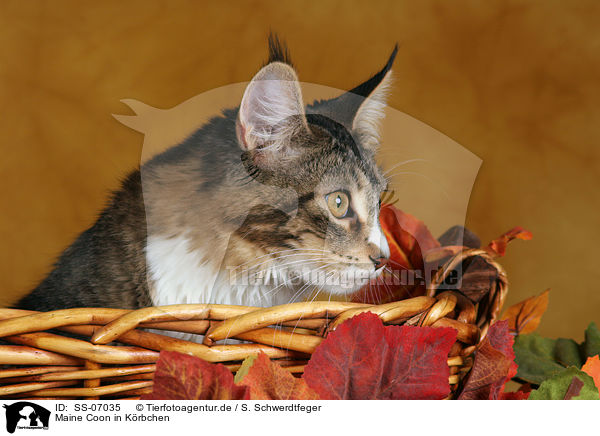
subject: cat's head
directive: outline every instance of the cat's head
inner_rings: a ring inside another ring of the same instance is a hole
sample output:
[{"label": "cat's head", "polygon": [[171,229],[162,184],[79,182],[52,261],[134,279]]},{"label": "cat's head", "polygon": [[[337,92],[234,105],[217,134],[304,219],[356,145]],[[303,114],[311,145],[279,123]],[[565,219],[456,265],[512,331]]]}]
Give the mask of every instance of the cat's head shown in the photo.
[{"label": "cat's head", "polygon": [[264,254],[256,264],[263,265],[265,256],[308,291],[321,290],[340,295],[354,292],[380,273],[385,259],[389,257],[389,248],[379,223],[380,196],[387,188],[387,181],[375,161],[375,154],[379,144],[379,124],[384,115],[385,99],[390,84],[391,66],[397,51],[396,47],[384,68],[364,83],[334,99],[321,101],[305,106],[298,78],[287,54],[276,39],[271,39],[269,61],[255,76],[246,88],[237,115],[236,128],[237,140],[242,150],[242,159],[249,175],[261,184],[296,191],[298,200],[287,212],[282,206],[270,207],[267,203],[252,209],[236,235],[245,244],[253,244]]}]

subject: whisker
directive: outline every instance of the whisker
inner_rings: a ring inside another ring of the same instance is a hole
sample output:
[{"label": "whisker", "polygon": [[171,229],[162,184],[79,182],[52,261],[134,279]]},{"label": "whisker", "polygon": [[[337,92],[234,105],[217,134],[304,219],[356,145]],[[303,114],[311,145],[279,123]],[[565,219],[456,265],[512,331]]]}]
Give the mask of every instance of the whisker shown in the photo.
[{"label": "whisker", "polygon": [[283,270],[287,268],[292,265],[316,263],[318,261],[323,259],[321,258],[314,259],[303,259],[295,261],[287,262],[283,264],[279,265],[274,265],[271,267],[257,271],[253,272],[252,274],[247,277],[253,278],[261,274],[267,274],[272,271],[274,277],[278,277],[278,274]]},{"label": "whisker", "polygon": [[[336,262],[330,262],[317,268],[311,270],[311,273],[330,267],[332,265],[334,265],[338,263]],[[266,293],[265,295],[269,295],[270,294],[275,290],[279,291],[281,285],[280,285]],[[312,262],[306,262],[309,263],[314,263]]]},{"label": "whisker", "polygon": [[[303,317],[303,312],[299,317],[295,325],[292,330],[292,334],[294,333],[296,329],[298,324]],[[315,299],[316,298],[320,291],[322,291],[322,287],[319,287],[319,291],[315,292],[313,296],[310,300],[311,304]],[[311,291],[312,292],[314,292],[318,285],[315,285]],[[288,342],[287,349],[289,349],[289,345],[291,342],[292,338],[290,336],[290,341]],[[331,270],[330,275],[332,275],[336,272]],[[332,294],[329,294],[329,301],[331,301],[331,298]]]},{"label": "whisker", "polygon": [[298,252],[298,254],[307,253],[311,252],[312,253],[316,252],[323,253],[327,253],[325,252],[332,253],[328,250],[314,249],[306,249],[296,248],[294,249],[289,249],[272,252],[267,253],[256,258],[250,260],[236,267],[236,269],[241,267],[249,263],[260,259],[266,257],[271,256],[275,254],[293,252],[295,253]]},{"label": "whisker", "polygon": [[425,159],[417,158],[413,159],[410,159],[405,161],[399,162],[399,163],[384,171],[383,174],[385,176],[394,169],[406,164],[416,162],[429,162]]},{"label": "whisker", "polygon": [[324,254],[324,253],[295,253],[291,254],[288,254],[268,259],[265,261],[252,265],[248,266],[248,269],[252,268],[256,268],[256,267],[266,263],[273,262],[281,261],[283,259],[290,258],[288,257],[309,256],[316,259],[320,258],[323,258]]},{"label": "whisker", "polygon": [[[296,301],[296,299],[300,297],[305,289],[312,283],[307,282],[297,291],[294,294],[288,303],[292,303]],[[328,267],[337,263],[338,262],[332,262],[311,271],[312,272],[320,270]],[[298,322],[303,318],[301,314],[298,320],[291,333],[297,328]],[[282,327],[282,323],[280,320],[274,327],[277,328]],[[314,301],[319,292],[316,292],[310,301]],[[317,288],[318,284],[316,284],[311,291],[312,293]],[[328,274],[332,275],[336,272],[332,271]],[[319,287],[320,291],[323,288]],[[288,346],[289,348],[289,343]]]},{"label": "whisker", "polygon": [[430,182],[442,191],[442,192],[446,198],[450,198],[447,192],[442,186],[441,182],[440,181],[436,181],[433,179],[423,174],[415,172],[408,172],[404,171],[406,172],[398,172],[388,176],[385,178],[389,180],[393,177],[401,175],[412,175],[421,177],[425,179]]}]

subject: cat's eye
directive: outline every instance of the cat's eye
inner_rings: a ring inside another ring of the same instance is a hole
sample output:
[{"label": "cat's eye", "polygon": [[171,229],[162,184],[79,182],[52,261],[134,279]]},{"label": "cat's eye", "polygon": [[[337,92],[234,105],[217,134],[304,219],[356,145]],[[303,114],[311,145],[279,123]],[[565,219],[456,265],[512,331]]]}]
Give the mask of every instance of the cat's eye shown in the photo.
[{"label": "cat's eye", "polygon": [[350,200],[348,194],[342,191],[336,191],[327,195],[326,198],[327,204],[330,211],[334,217],[341,219],[349,216],[351,211],[350,206]]}]

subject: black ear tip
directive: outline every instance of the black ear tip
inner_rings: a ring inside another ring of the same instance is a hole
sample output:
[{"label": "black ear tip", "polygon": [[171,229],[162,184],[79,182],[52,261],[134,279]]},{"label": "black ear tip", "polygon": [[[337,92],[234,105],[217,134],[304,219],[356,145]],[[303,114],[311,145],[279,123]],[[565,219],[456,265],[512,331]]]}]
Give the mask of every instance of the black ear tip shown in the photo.
[{"label": "black ear tip", "polygon": [[386,73],[390,70],[395,60],[399,47],[398,43],[396,43],[392,52],[385,66],[382,71]]},{"label": "black ear tip", "polygon": [[399,47],[399,45],[396,41],[391,57],[392,62],[393,62],[397,54]]},{"label": "black ear tip", "polygon": [[284,41],[281,41],[277,33],[272,30],[270,30],[268,37],[268,48],[269,52],[267,64],[273,62],[282,62],[287,64],[293,66],[287,45]]}]

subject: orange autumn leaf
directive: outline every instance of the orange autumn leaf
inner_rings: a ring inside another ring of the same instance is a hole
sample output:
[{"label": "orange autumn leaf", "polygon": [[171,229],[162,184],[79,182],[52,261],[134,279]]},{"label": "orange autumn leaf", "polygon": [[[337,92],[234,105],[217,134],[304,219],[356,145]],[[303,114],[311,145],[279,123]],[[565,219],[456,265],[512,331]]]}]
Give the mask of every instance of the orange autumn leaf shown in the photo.
[{"label": "orange autumn leaf", "polygon": [[489,243],[489,245],[484,249],[493,257],[500,257],[505,255],[507,244],[514,239],[528,240],[532,239],[532,234],[530,231],[526,230],[521,227],[517,226],[502,235],[498,238]]},{"label": "orange autumn leaf", "polygon": [[592,357],[588,357],[587,362],[583,365],[582,370],[594,379],[594,383],[600,392],[600,359],[598,355]]},{"label": "orange autumn leaf", "polygon": [[317,393],[307,386],[306,381],[300,378],[296,378],[287,370],[283,368],[278,364],[271,361],[265,353],[261,352],[253,360],[250,367],[240,380],[235,384],[240,387],[247,387],[250,392],[250,400],[315,400],[319,399]]},{"label": "orange autumn leaf", "polygon": [[549,289],[537,296],[531,297],[514,305],[507,309],[501,319],[508,321],[509,329],[512,334],[516,335],[534,332],[540,324],[541,318],[547,309],[549,298]]}]

